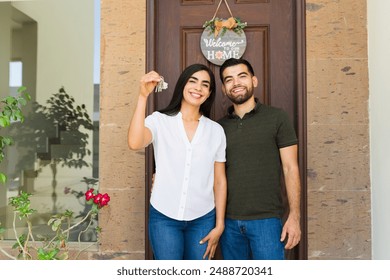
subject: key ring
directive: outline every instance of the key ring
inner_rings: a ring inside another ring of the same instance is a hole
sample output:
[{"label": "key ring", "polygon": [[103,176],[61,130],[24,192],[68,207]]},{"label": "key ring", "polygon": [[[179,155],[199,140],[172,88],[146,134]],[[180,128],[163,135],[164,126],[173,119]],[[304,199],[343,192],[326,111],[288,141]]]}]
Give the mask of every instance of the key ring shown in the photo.
[{"label": "key ring", "polygon": [[160,91],[164,90],[168,88],[168,82],[167,84],[164,80],[164,77],[162,76],[159,77],[161,78],[155,89],[155,92],[162,92]]}]

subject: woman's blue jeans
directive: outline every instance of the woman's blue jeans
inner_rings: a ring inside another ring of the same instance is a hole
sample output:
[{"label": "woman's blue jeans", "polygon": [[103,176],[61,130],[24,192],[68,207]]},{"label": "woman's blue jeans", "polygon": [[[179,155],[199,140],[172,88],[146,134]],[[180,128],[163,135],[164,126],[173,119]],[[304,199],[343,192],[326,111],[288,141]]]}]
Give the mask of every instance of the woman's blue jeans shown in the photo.
[{"label": "woman's blue jeans", "polygon": [[165,216],[150,205],[149,218],[149,236],[155,260],[200,260],[202,259],[207,247],[207,242],[203,244],[198,244],[215,226],[215,209],[201,217],[191,221],[179,221]]},{"label": "woman's blue jeans", "polygon": [[280,260],[284,259],[284,244],[280,240],[282,228],[281,220],[277,218],[266,218],[268,219],[248,220],[243,220],[225,219],[225,229],[221,237],[220,242],[223,258],[227,260],[247,260],[251,259],[258,260]]}]

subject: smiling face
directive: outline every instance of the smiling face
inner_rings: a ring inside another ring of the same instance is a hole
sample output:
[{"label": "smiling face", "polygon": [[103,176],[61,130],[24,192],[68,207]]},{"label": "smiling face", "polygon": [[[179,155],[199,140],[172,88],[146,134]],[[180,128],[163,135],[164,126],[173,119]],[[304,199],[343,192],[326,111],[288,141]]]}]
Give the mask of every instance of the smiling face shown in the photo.
[{"label": "smiling face", "polygon": [[183,90],[183,98],[182,103],[184,102],[190,105],[196,106],[198,107],[205,102],[210,95],[210,76],[206,71],[202,70],[191,75],[186,84]]},{"label": "smiling face", "polygon": [[235,65],[225,68],[222,74],[223,78],[223,83],[222,90],[233,103],[238,105],[244,103],[253,97],[254,92],[254,88],[257,87],[258,81],[256,77],[251,75],[246,65],[242,64]]}]

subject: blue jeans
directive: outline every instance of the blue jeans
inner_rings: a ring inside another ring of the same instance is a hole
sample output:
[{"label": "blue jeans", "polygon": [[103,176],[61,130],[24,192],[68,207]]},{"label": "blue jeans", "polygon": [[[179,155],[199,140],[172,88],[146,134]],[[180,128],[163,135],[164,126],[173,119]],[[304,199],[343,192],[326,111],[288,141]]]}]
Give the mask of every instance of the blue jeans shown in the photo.
[{"label": "blue jeans", "polygon": [[198,244],[215,226],[215,209],[214,209],[205,215],[192,221],[181,221],[170,218],[164,215],[151,206],[150,205],[149,218],[149,236],[155,260],[200,260],[202,259],[207,247],[207,242],[203,244]]},{"label": "blue jeans", "polygon": [[221,237],[220,244],[223,257],[226,260],[248,260],[252,259],[257,260],[280,260],[284,259],[284,244],[280,240],[282,228],[281,220],[277,218],[266,218],[268,219],[248,220],[241,220],[225,219],[225,229]]}]

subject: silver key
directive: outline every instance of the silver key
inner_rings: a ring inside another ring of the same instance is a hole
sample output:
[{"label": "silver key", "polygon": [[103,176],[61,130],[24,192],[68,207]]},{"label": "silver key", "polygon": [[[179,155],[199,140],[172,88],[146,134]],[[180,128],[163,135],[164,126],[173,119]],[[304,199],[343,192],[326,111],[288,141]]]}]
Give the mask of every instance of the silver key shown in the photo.
[{"label": "silver key", "polygon": [[155,92],[162,92],[160,91],[164,90],[168,88],[168,83],[165,82],[163,77],[162,75],[160,81],[157,85],[155,89]]}]

